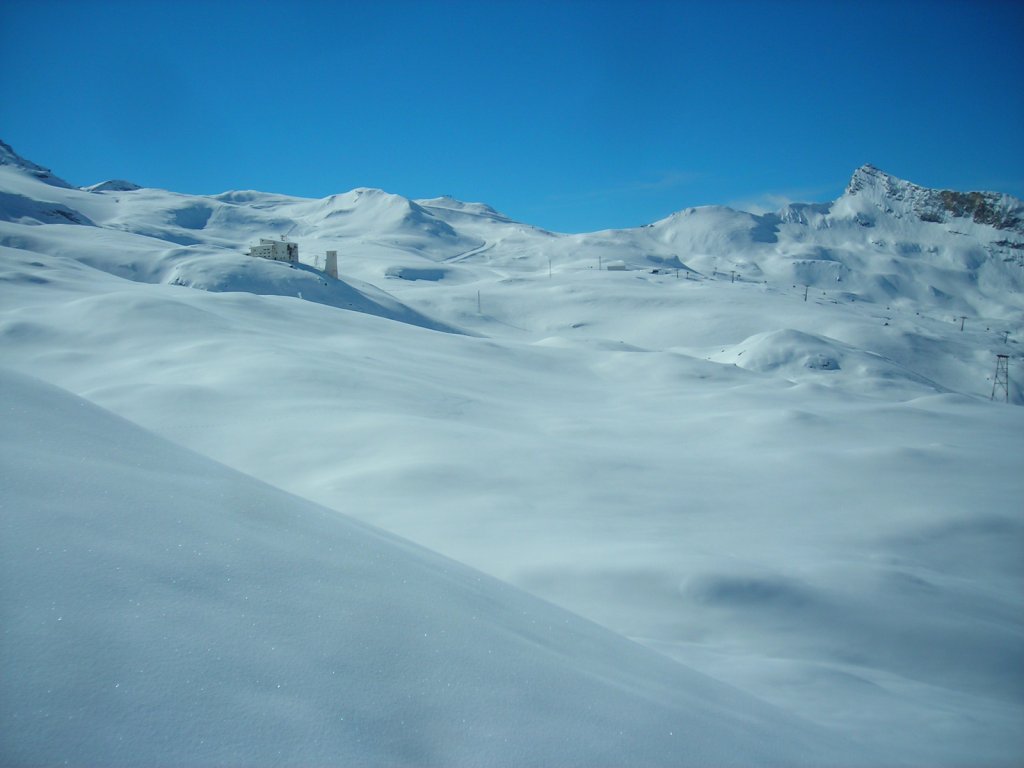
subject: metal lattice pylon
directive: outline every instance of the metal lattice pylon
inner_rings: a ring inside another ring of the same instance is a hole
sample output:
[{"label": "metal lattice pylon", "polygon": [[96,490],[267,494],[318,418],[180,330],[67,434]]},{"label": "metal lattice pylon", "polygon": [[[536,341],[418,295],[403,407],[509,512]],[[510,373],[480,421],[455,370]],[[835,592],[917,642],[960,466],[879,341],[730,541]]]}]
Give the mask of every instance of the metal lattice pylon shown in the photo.
[{"label": "metal lattice pylon", "polygon": [[997,354],[996,369],[993,384],[992,394],[990,399],[994,400],[999,390],[1003,391],[1004,401],[1008,402],[1009,387],[1008,376],[1008,360],[1009,356],[1005,354]]}]

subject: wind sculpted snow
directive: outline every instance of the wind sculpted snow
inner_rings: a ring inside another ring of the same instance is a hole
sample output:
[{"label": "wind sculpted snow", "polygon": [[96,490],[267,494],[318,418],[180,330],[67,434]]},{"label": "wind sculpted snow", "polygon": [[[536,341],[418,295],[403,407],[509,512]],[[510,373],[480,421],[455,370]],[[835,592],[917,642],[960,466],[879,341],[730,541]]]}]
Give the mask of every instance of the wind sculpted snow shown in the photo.
[{"label": "wind sculpted snow", "polygon": [[[64,207],[93,223],[79,227],[34,216],[0,216],[0,348],[4,365],[65,388],[171,441],[303,498],[379,526],[554,603],[787,712],[849,740],[853,764],[1019,765],[1024,704],[1024,594],[1021,456],[1024,451],[1024,412],[1019,384],[1024,313],[1020,233],[961,205],[975,199],[1011,215],[1018,203],[1000,196],[945,196],[872,171],[837,200],[755,215],[718,207],[689,209],[639,229],[562,236],[518,223],[482,204],[442,198],[414,201],[366,188],[316,201],[252,191],[195,197],[121,183],[86,191],[46,184],[27,164],[0,165],[0,191],[19,197],[20,212]],[[247,257],[243,248],[257,237],[285,234],[299,243],[302,262],[294,268]],[[326,250],[338,250],[341,280],[328,279],[319,268]],[[407,754],[480,755],[435,749],[429,735]],[[628,764],[635,753],[609,745],[605,764]],[[939,218],[918,213],[921,201],[951,201]],[[998,353],[1009,360],[1008,388],[993,378]],[[427,718],[416,727],[458,737]],[[231,501],[219,509],[234,521],[243,512]],[[736,759],[758,765],[764,755],[750,751]]]},{"label": "wind sculpted snow", "polygon": [[157,438],[67,393],[0,370],[4,425],[0,446],[3,489],[0,589],[5,629],[1,642],[0,724],[5,734],[0,752],[4,765],[447,765],[666,765],[809,765],[846,762],[851,752],[841,740],[598,627],[437,555],[255,481]]}]

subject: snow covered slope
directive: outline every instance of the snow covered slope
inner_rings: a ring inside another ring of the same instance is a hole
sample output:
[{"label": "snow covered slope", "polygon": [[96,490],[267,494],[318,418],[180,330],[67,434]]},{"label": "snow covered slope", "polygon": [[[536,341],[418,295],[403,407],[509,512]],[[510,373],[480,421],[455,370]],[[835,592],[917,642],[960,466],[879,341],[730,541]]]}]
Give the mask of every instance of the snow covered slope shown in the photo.
[{"label": "snow covered slope", "polygon": [[[130,183],[102,184],[86,189],[54,189],[49,182],[41,184],[35,165],[14,156],[14,160],[0,167],[0,243],[50,255],[65,256],[92,267],[132,281],[171,284],[219,292],[240,292],[297,297],[347,310],[363,312],[437,330],[455,331],[444,323],[420,314],[380,289],[356,279],[338,280],[306,265],[292,266],[246,256],[247,244],[281,221],[275,215],[259,216],[259,203],[251,206],[257,213],[238,213],[233,204],[212,199],[198,203],[193,197],[156,190],[142,189]],[[195,236],[188,234],[213,228],[212,219],[232,233],[243,232],[239,238]],[[55,225],[90,226],[89,236],[84,237],[81,228]]]},{"label": "snow covered slope", "polygon": [[16,169],[47,184],[59,187],[70,188],[68,183],[54,175],[51,170],[38,165],[20,156],[8,145],[0,140],[0,167],[5,166],[12,169]]},{"label": "snow covered slope", "polygon": [[0,538],[0,603],[3,607],[0,761],[7,765],[554,765],[681,765],[814,765],[856,762],[848,744],[579,618],[410,544],[286,494],[176,447],[67,393],[0,370],[4,425],[0,441],[3,534]]},{"label": "snow covered slope", "polygon": [[[194,197],[153,189],[80,190],[47,185],[23,164],[0,166],[0,192],[18,199],[0,206],[0,348],[4,365],[67,389],[175,443],[285,490],[389,530],[553,602],[814,723],[914,765],[1016,765],[1024,759],[1019,727],[1024,715],[1024,512],[1021,508],[1024,412],[1019,384],[1024,313],[1014,199],[986,193],[966,197],[924,190],[865,167],[836,202],[791,205],[773,214],[692,208],[640,229],[563,236],[520,224],[484,205],[441,198],[414,201],[369,189],[313,201],[254,191]],[[243,255],[254,238],[283,234],[299,242],[304,263],[294,269]],[[342,279],[334,282],[318,270],[325,249],[338,250]],[[1009,359],[1008,404],[993,380],[997,353]],[[626,271],[598,269],[616,260]]]}]

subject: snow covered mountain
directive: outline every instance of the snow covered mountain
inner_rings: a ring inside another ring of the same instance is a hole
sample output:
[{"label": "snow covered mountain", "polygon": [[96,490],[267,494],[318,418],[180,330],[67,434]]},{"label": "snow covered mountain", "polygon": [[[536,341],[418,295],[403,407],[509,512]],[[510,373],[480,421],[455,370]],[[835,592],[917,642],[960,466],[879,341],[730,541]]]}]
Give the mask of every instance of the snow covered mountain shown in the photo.
[{"label": "snow covered mountain", "polygon": [[[791,204],[776,213],[757,215],[715,206],[686,209],[644,228],[579,235],[558,235],[521,224],[480,203],[464,203],[448,198],[415,201],[375,189],[361,189],[315,201],[256,192],[229,192],[203,198],[140,188],[129,182],[111,181],[60,194],[9,198],[2,211],[8,221],[88,224],[159,240],[206,255],[207,269],[213,255],[240,254],[252,237],[268,233],[287,235],[306,251],[339,250],[354,273],[374,281],[389,276],[452,278],[464,274],[460,265],[542,269],[550,262],[560,267],[599,266],[620,260],[629,268],[682,268],[701,277],[727,273],[739,280],[811,286],[886,305],[908,301],[953,313],[1019,315],[1024,257],[1024,204],[1007,194],[927,190],[866,165],[855,172],[843,196],[831,204]],[[4,146],[0,160],[5,168],[59,187],[67,184]],[[200,268],[195,259],[172,276],[166,269],[155,278],[151,264],[139,272],[140,279],[190,283],[190,268]],[[230,290],[238,285],[229,278],[211,282],[207,276],[200,287]],[[187,252],[177,250],[160,261],[180,263]],[[224,268],[231,276],[241,271],[237,258]]]},{"label": "snow covered mountain", "polygon": [[71,185],[54,175],[51,170],[38,165],[20,156],[7,144],[0,140],[0,166],[6,166],[16,169],[50,185],[69,189]]},{"label": "snow covered mountain", "polygon": [[[1024,235],[1024,207],[1019,200],[1010,196],[989,192],[961,192],[927,189],[891,176],[870,165],[865,165],[855,172],[846,190],[846,197],[865,200],[884,213],[898,217],[912,216],[923,222],[952,224],[965,219],[1000,230],[1007,230],[1014,236]],[[857,222],[870,227],[870,221],[866,217]]]},{"label": "snow covered mountain", "polygon": [[[32,724],[3,754],[8,762],[98,762],[468,764],[1019,764],[1024,703],[1024,514],[1020,506],[1024,413],[1019,374],[1024,317],[1021,202],[1005,195],[928,190],[863,166],[840,199],[757,214],[717,207],[689,208],[645,227],[570,235],[539,230],[480,204],[361,189],[316,200],[246,190],[198,197],[116,181],[75,189],[4,146],[0,171],[0,361],[7,425],[2,437],[3,613],[19,617],[3,642],[0,722],[7,733]],[[246,256],[256,238],[284,236],[299,244],[299,265]],[[199,724],[209,739],[187,751],[171,737]],[[339,688],[319,676],[326,653],[349,682]],[[56,628],[49,613],[64,594],[81,596]],[[356,725],[324,716],[352,705],[362,712]],[[339,252],[339,279],[323,273],[324,251]],[[268,742],[266,723],[285,722],[289,739]],[[228,698],[252,717],[218,720]],[[391,620],[373,623],[373,601],[390,606]],[[360,643],[326,644],[358,625]],[[170,713],[163,731],[146,718],[156,710]],[[426,646],[401,631],[423,624]],[[1006,355],[1009,377],[997,378],[997,355]],[[196,693],[179,681],[212,681]],[[190,616],[173,632],[167,616]],[[74,729],[48,725],[72,715]]]}]

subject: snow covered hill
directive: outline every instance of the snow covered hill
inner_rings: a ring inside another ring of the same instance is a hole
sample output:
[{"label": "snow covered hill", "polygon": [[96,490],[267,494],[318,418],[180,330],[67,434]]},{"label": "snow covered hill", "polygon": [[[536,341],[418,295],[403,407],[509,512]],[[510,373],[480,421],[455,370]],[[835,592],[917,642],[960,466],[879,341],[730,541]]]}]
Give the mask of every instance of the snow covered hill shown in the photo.
[{"label": "snow covered hill", "polygon": [[[79,189],[47,183],[38,167],[7,150],[0,172],[0,351],[3,366],[66,389],[168,440],[160,451],[188,449],[297,496],[386,529],[578,614],[668,657],[657,662],[699,671],[781,709],[779,763],[795,762],[804,736],[827,750],[846,742],[850,764],[973,765],[1015,765],[1024,758],[1018,727],[1024,716],[1024,512],[1021,507],[1024,412],[1020,381],[1024,311],[1020,202],[1006,196],[926,190],[864,166],[838,200],[756,214],[715,207],[687,209],[646,227],[565,236],[519,223],[483,204],[440,198],[419,201],[365,188],[315,201],[249,190],[195,197],[121,182]],[[512,753],[441,728],[451,760],[517,762]],[[282,234],[299,243],[301,264],[294,267],[248,257],[249,242]],[[214,508],[194,496],[175,452],[168,473],[185,502],[238,526],[242,510],[231,503]],[[563,671],[588,680],[587,644],[608,642],[581,630],[554,643],[581,663]],[[607,752],[553,751],[587,763],[643,763],[642,755],[610,744]],[[624,667],[615,684],[649,700],[649,678]],[[766,754],[738,746],[704,753],[756,765]],[[16,455],[28,427],[12,436],[6,464],[30,471]],[[49,393],[37,409],[69,410],[70,395]],[[338,250],[340,280],[322,273],[325,250]],[[88,421],[109,441],[150,441]],[[426,756],[436,754],[387,730],[382,739]],[[12,401],[32,401],[33,385],[12,378]],[[109,494],[142,481],[112,469]],[[1007,392],[994,377],[998,354],[1010,363]],[[724,719],[703,746],[733,739]],[[668,707],[699,719],[701,707],[679,699]],[[449,600],[434,580],[425,605]],[[336,694],[324,686],[305,701],[326,701]],[[610,711],[646,705],[605,699]],[[348,738],[324,725],[323,743]],[[671,761],[653,745],[648,762]],[[282,510],[306,503],[281,496]],[[136,569],[158,585],[162,573]],[[376,762],[406,759],[386,751]]]},{"label": "snow covered hill", "polygon": [[443,558],[207,461],[40,381],[0,371],[5,426],[0,441],[4,534],[0,541],[0,594],[4,615],[0,717],[5,735],[0,751],[4,765],[501,765],[601,765],[627,759],[641,765],[815,765],[847,762],[851,745],[601,628]]}]

